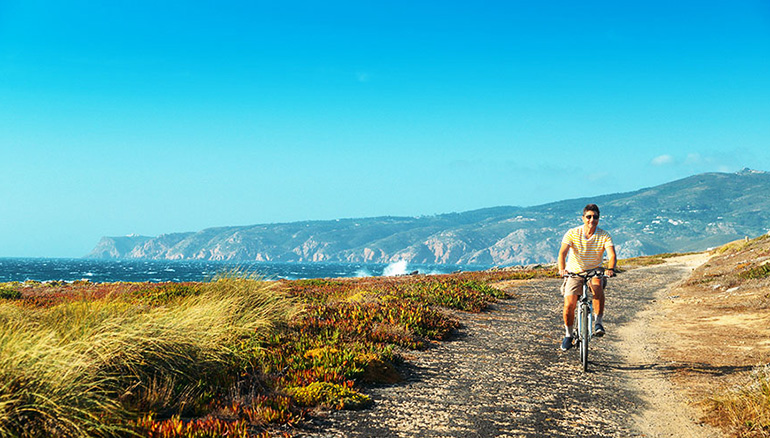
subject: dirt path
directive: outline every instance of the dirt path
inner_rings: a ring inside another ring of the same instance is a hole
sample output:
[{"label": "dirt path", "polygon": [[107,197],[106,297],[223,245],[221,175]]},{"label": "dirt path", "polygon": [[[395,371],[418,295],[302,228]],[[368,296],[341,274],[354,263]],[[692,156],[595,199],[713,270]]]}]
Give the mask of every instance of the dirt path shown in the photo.
[{"label": "dirt path", "polygon": [[489,312],[477,315],[462,314],[464,327],[455,338],[422,352],[416,352],[408,367],[406,382],[373,388],[370,393],[376,404],[368,410],[332,412],[316,421],[313,429],[299,436],[320,438],[353,437],[629,437],[717,437],[716,432],[694,422],[695,413],[674,394],[666,379],[667,368],[657,360],[655,345],[665,341],[665,334],[646,329],[655,326],[655,305],[667,296],[669,284],[686,277],[695,261],[676,260],[664,265],[633,270],[611,280],[605,324],[608,334],[592,343],[590,373],[580,371],[578,353],[574,350],[564,353],[557,348],[563,334],[561,321],[561,298],[558,292],[559,280],[542,280],[525,283],[517,287],[518,298],[499,303]]},{"label": "dirt path", "polygon": [[[657,353],[658,349],[671,341],[672,335],[660,329],[664,312],[659,312],[660,302],[677,297],[670,292],[678,282],[686,278],[691,271],[709,259],[705,253],[671,259],[666,266],[642,268],[630,271],[624,275],[624,280],[630,286],[642,283],[648,278],[656,276],[669,276],[673,281],[669,288],[663,287],[651,296],[654,301],[648,302],[629,323],[619,327],[618,334],[624,347],[621,357],[627,366],[622,372],[630,390],[639,394],[643,403],[638,410],[631,417],[634,427],[648,437],[714,438],[722,436],[717,430],[696,421],[699,415],[696,409],[686,403],[683,397],[673,390],[669,377],[676,365],[662,362]],[[669,272],[672,268],[677,269],[679,273]]]}]

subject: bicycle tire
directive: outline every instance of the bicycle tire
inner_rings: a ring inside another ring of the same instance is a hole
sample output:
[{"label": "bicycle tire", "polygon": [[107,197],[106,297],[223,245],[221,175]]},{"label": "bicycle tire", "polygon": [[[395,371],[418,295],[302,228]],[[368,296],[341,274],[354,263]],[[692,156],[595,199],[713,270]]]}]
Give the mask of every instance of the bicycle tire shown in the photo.
[{"label": "bicycle tire", "polygon": [[589,309],[587,305],[581,303],[580,308],[580,314],[581,322],[580,320],[581,331],[580,336],[581,340],[580,345],[580,353],[582,366],[584,372],[588,370],[588,359],[590,330]]}]

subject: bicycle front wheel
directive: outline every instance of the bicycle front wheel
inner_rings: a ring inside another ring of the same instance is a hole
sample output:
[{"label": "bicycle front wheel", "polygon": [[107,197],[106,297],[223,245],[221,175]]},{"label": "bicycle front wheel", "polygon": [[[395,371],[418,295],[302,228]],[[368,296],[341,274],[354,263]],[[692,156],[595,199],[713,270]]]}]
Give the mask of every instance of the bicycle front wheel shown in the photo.
[{"label": "bicycle front wheel", "polygon": [[587,305],[581,303],[580,316],[580,354],[583,371],[588,371],[588,358],[590,331],[591,330],[590,325],[589,316],[590,310]]}]

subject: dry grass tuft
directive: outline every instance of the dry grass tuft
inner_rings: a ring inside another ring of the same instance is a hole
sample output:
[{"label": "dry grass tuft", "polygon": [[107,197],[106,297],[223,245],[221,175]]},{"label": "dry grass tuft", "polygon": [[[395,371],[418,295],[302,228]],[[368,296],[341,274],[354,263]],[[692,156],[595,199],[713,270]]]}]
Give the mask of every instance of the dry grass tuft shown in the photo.
[{"label": "dry grass tuft", "polygon": [[735,436],[749,438],[770,437],[770,365],[754,369],[747,383],[712,398],[708,402],[712,411],[711,419],[718,425],[727,429]]},{"label": "dry grass tuft", "polygon": [[213,393],[229,377],[223,372],[234,368],[233,350],[240,340],[253,335],[255,331],[267,331],[276,323],[290,318],[297,311],[293,301],[275,291],[270,284],[251,279],[228,277],[205,284],[200,293],[168,306],[152,307],[115,297],[109,299],[67,302],[49,307],[27,308],[4,303],[0,304],[0,436],[36,437],[41,436],[118,436],[130,433],[125,421],[137,411],[195,413],[207,393]]}]

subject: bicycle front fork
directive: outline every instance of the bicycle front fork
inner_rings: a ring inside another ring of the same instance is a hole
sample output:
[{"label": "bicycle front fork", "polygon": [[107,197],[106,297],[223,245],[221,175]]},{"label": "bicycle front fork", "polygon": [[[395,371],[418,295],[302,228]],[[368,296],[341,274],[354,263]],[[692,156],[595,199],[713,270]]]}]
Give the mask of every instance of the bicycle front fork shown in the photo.
[{"label": "bicycle front fork", "polygon": [[[592,337],[594,319],[592,307],[590,304],[580,303],[579,302],[577,310],[577,322],[578,334],[577,338],[582,341],[583,336]],[[586,325],[584,328],[584,324]]]}]

